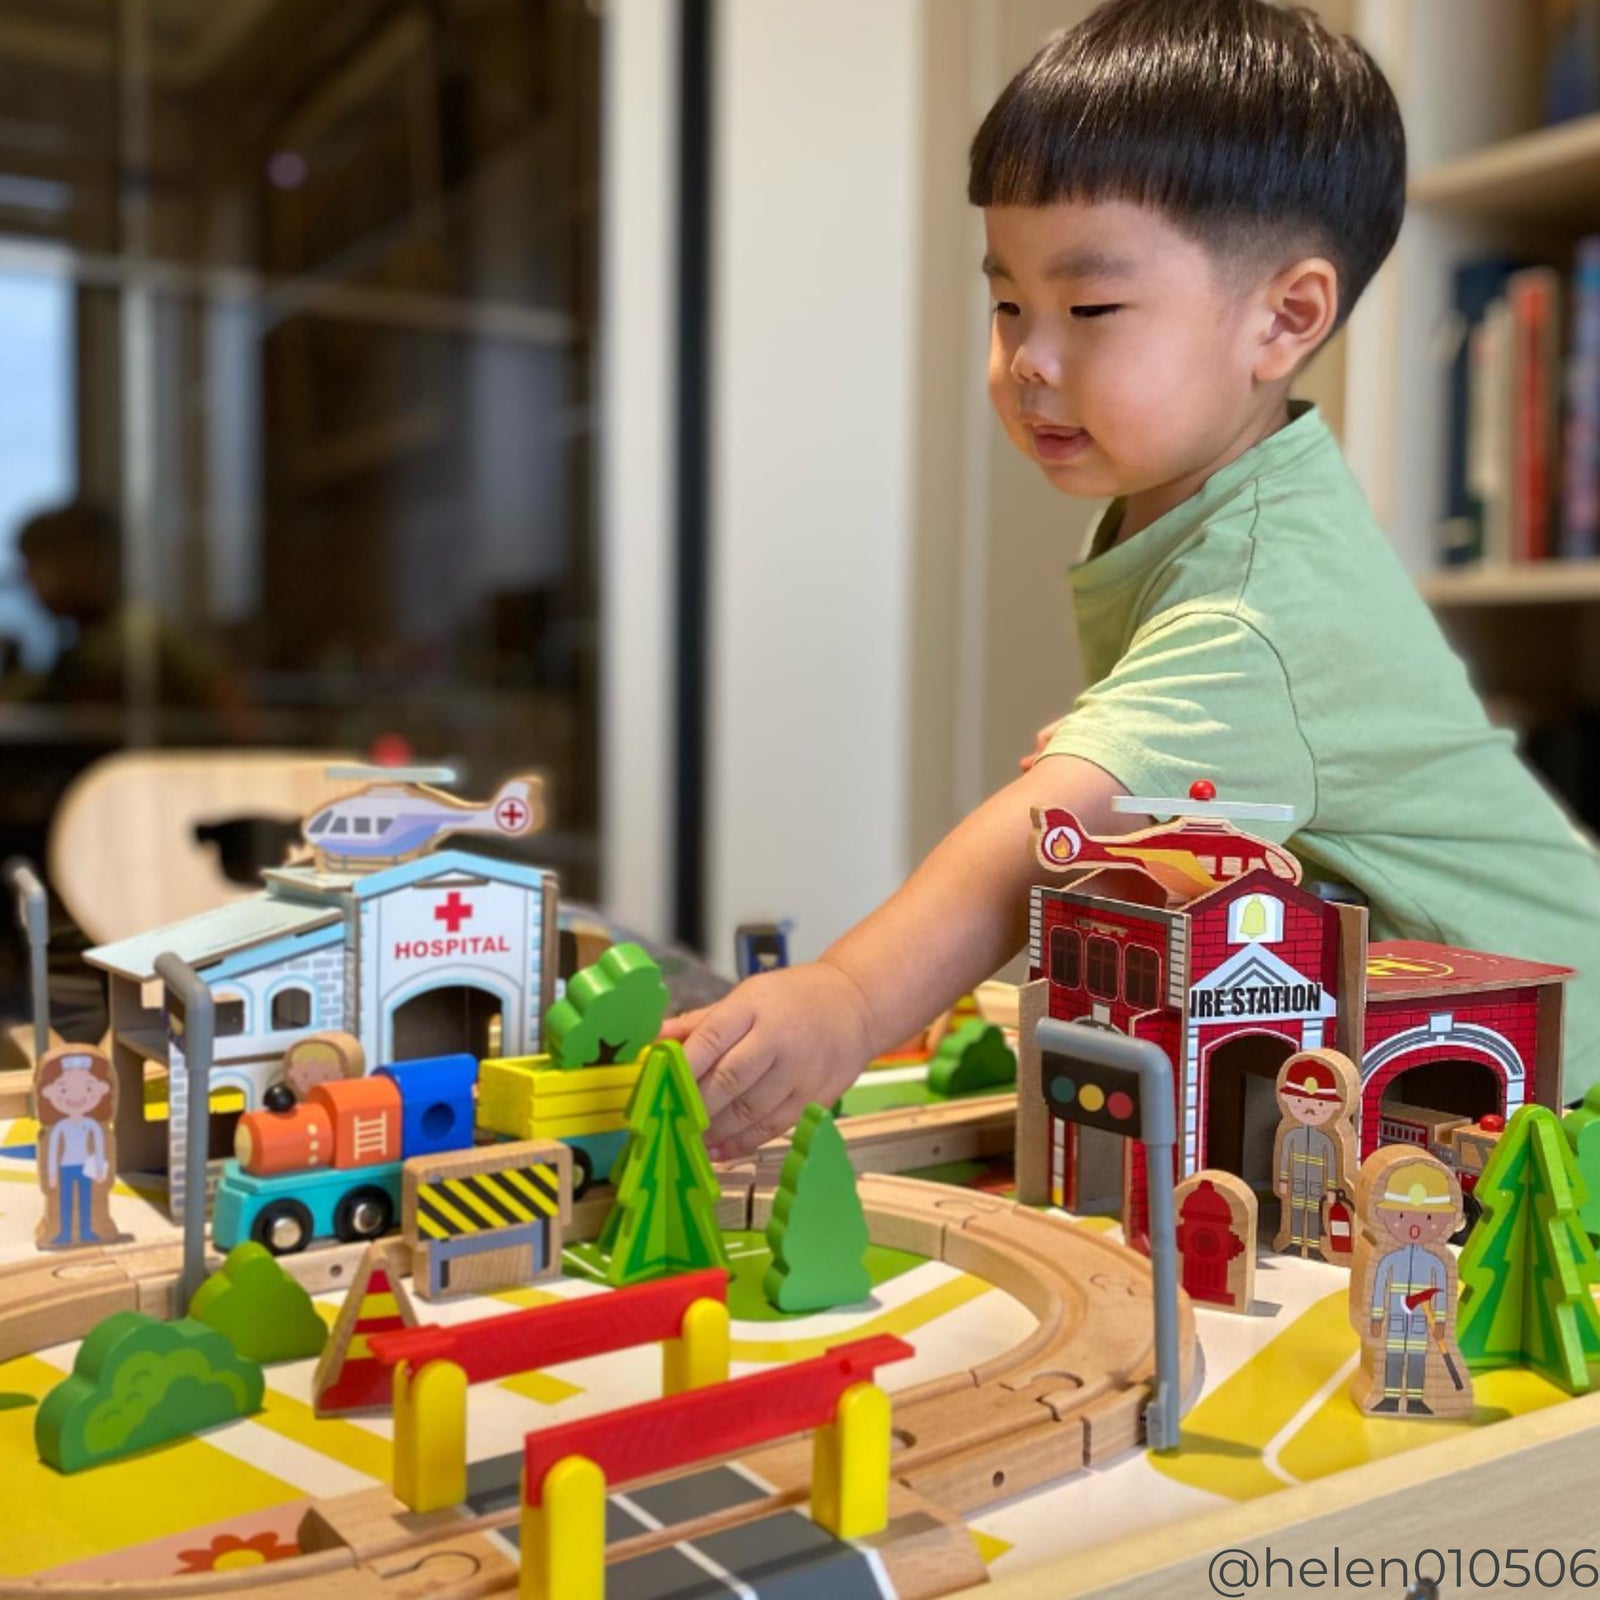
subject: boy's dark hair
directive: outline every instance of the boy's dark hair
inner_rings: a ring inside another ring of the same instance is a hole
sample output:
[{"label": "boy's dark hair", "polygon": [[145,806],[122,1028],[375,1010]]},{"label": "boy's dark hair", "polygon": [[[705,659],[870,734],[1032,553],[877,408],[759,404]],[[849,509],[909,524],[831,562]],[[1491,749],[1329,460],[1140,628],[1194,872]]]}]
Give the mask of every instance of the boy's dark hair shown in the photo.
[{"label": "boy's dark hair", "polygon": [[1305,241],[1333,263],[1339,275],[1338,321],[1342,323],[1395,242],[1404,211],[1405,141],[1398,105],[1382,72],[1359,42],[1331,32],[1307,10],[1255,0],[1110,0],[1075,28],[1056,34],[1003,91],[976,134],[970,155],[969,200],[979,206],[1043,206],[1062,200],[1124,200],[1157,208],[1177,226],[1223,257],[1254,256]]}]

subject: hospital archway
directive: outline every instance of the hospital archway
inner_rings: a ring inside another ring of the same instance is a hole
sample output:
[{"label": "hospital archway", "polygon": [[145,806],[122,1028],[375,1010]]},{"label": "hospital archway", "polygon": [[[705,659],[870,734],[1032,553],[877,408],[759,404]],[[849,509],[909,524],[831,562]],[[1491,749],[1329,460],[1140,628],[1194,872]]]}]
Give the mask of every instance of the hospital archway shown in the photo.
[{"label": "hospital archway", "polygon": [[392,1013],[390,1060],[401,1061],[464,1052],[481,1059],[500,1054],[502,999],[486,988],[458,983],[426,989],[398,1005]]}]

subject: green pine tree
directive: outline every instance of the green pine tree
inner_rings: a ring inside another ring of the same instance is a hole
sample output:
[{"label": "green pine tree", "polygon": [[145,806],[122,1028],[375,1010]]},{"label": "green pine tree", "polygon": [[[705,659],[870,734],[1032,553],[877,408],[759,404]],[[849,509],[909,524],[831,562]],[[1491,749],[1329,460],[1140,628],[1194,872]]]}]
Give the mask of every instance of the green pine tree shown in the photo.
[{"label": "green pine tree", "polygon": [[774,1261],[762,1284],[767,1300],[780,1311],[816,1311],[858,1303],[871,1293],[871,1281],[863,1259],[869,1237],[848,1152],[829,1109],[813,1103],[804,1112],[783,1165],[766,1237]]},{"label": "green pine tree", "polygon": [[1576,1163],[1587,1197],[1580,1207],[1580,1219],[1591,1239],[1600,1236],[1600,1082],[1587,1089],[1580,1107],[1568,1113],[1562,1120],[1562,1130],[1575,1156]]},{"label": "green pine tree", "polygon": [[630,1135],[621,1160],[615,1204],[604,1233],[613,1246],[607,1273],[609,1283],[619,1286],[728,1263],[714,1211],[720,1192],[702,1138],[709,1121],[680,1044],[663,1041],[648,1050],[626,1114]]},{"label": "green pine tree", "polygon": [[1458,1340],[1469,1367],[1476,1372],[1522,1364],[1575,1393],[1591,1387],[1589,1362],[1600,1361],[1600,1317],[1589,1288],[1600,1276],[1600,1265],[1578,1216],[1586,1194],[1558,1118],[1546,1107],[1526,1106],[1510,1119],[1474,1191],[1485,1209],[1461,1254]]}]

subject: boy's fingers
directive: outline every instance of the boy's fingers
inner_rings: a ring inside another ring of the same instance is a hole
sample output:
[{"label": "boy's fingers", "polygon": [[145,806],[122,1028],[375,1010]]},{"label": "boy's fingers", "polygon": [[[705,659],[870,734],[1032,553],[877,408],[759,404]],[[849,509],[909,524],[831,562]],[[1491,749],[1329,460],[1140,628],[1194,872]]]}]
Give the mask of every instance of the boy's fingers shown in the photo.
[{"label": "boy's fingers", "polygon": [[771,1046],[762,1040],[748,1035],[718,1055],[712,1067],[698,1082],[709,1124],[715,1125],[719,1117],[731,1103],[743,1097],[768,1069],[772,1060]]},{"label": "boy's fingers", "polygon": [[687,1038],[701,1022],[710,1008],[703,1007],[664,1019],[658,1037],[665,1040],[681,1041]]},{"label": "boy's fingers", "polygon": [[798,1122],[810,1101],[805,1091],[793,1090],[781,1099],[775,1107],[754,1124],[734,1134],[715,1148],[715,1158],[724,1161],[733,1160],[751,1154],[768,1141],[788,1132]]},{"label": "boy's fingers", "polygon": [[[749,1007],[724,1001],[707,1008],[699,1014],[693,1029],[682,1040],[684,1051],[692,1072],[701,1085],[703,1096],[708,1092],[707,1076],[723,1057],[749,1033],[754,1023],[754,1013]],[[708,1114],[716,1114],[708,1100]]]},{"label": "boy's fingers", "polygon": [[[774,1067],[770,1050],[764,1048],[753,1052],[755,1063],[753,1073],[735,1058],[738,1052],[730,1053],[727,1063],[732,1072],[738,1072],[746,1086],[712,1117],[705,1136],[708,1148],[722,1155],[740,1140],[743,1148],[754,1148],[745,1137],[754,1132],[757,1145],[772,1135],[766,1131],[777,1109],[791,1093],[792,1079]],[[774,1127],[773,1134],[782,1129]]]}]

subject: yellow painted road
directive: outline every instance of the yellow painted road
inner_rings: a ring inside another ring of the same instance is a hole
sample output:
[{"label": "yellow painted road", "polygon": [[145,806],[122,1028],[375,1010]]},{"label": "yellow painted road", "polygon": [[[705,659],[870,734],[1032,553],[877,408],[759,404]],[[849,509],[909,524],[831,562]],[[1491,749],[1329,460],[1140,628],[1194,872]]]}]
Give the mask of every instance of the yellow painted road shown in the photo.
[{"label": "yellow painted road", "polygon": [[[0,1481],[25,1484],[20,1502],[12,1506],[0,1538],[0,1573],[18,1575],[116,1550],[305,1497],[303,1489],[257,1469],[201,1439],[191,1439],[79,1473],[62,1475],[36,1462],[33,1440],[34,1408],[0,1411]],[[40,1399],[64,1377],[59,1368],[29,1355],[0,1365],[0,1391],[31,1394]],[[14,1474],[18,1461],[31,1463],[23,1472]]]},{"label": "yellow painted road", "polygon": [[730,1344],[730,1359],[747,1362],[794,1362],[822,1355],[848,1337],[853,1340],[890,1332],[903,1337],[984,1294],[996,1292],[991,1284],[963,1274],[857,1325],[852,1326],[847,1336],[839,1333],[800,1339],[735,1339]]},{"label": "yellow painted road", "polygon": [[1566,1398],[1563,1392],[1529,1372],[1514,1369],[1475,1377],[1473,1417],[1454,1421],[1366,1417],[1350,1398],[1349,1384],[1358,1354],[1358,1339],[1348,1320],[1348,1291],[1341,1290],[1320,1299],[1212,1391],[1184,1418],[1180,1451],[1176,1455],[1148,1457],[1155,1469],[1173,1480],[1241,1502],[1431,1443],[1474,1426],[1541,1409]]}]

